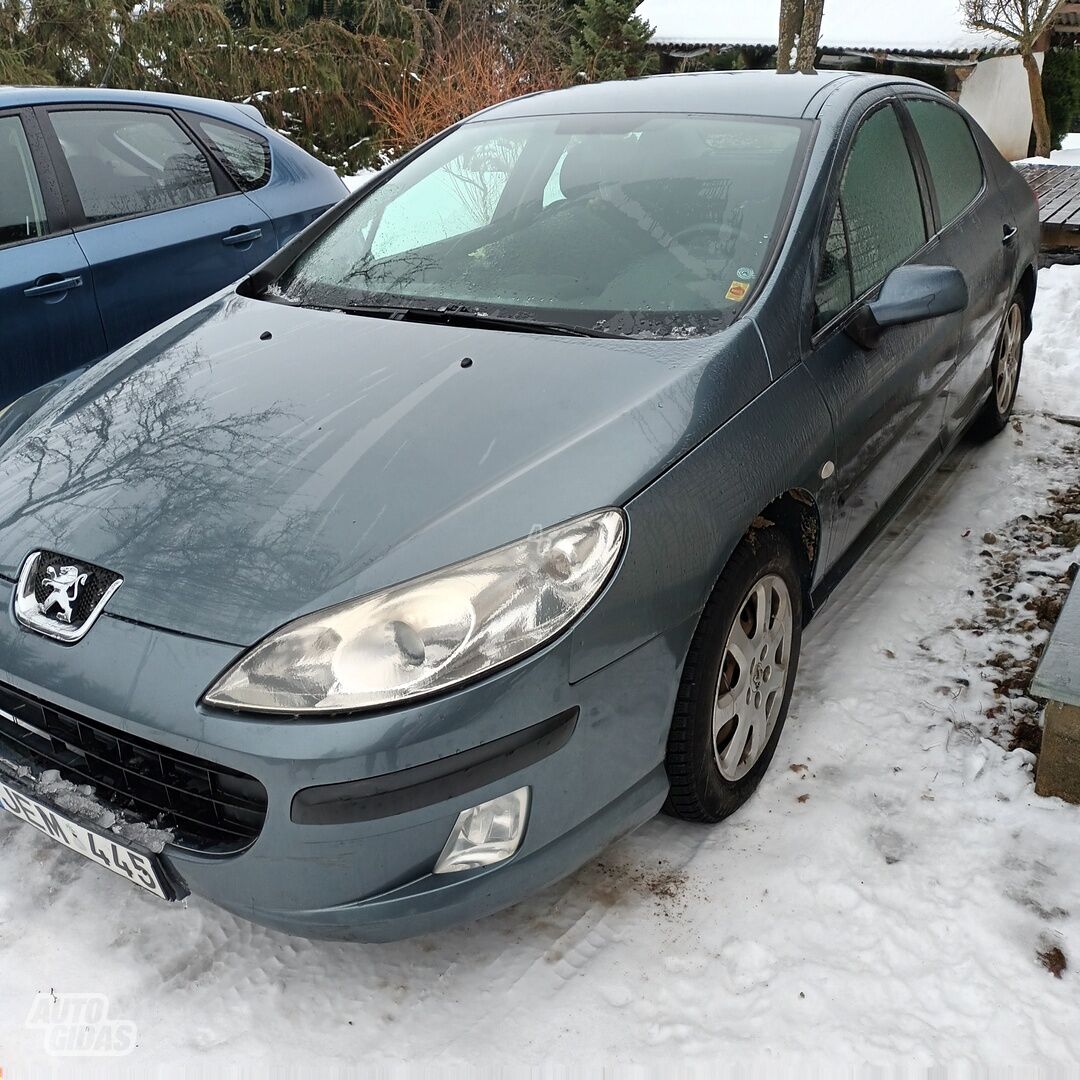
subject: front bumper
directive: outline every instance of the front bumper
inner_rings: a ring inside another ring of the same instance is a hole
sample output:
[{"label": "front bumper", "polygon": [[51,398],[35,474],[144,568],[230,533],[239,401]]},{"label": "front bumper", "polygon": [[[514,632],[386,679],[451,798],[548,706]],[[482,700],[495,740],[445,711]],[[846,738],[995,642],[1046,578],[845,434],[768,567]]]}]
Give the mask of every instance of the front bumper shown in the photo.
[{"label": "front bumper", "polygon": [[[267,815],[255,842],[238,854],[220,855],[168,846],[163,857],[171,874],[195,893],[255,922],[308,936],[387,940],[438,929],[498,910],[573,871],[616,837],[657,813],[666,795],[665,743],[685,645],[686,628],[653,638],[595,673],[571,684],[571,636],[474,686],[407,708],[335,720],[285,721],[216,712],[196,705],[204,688],[237,657],[237,649],[104,616],[86,639],[70,649],[18,628],[10,616],[0,623],[0,681],[102,725],[253,776],[267,789]],[[433,867],[460,810],[526,785],[533,791],[524,842],[511,859],[494,867],[436,876]]]}]

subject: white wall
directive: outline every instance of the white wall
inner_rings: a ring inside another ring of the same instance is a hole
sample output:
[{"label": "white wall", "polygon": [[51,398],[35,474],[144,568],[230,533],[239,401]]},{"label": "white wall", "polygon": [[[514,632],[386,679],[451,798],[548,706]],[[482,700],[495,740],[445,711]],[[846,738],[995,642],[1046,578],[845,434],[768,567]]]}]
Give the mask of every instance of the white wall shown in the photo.
[{"label": "white wall", "polygon": [[[979,123],[1008,161],[1027,157],[1032,120],[1028,80],[1020,56],[1005,56],[986,60],[978,64],[974,72],[962,85],[959,102]],[[1040,53],[1035,56],[1041,68],[1044,55]]]}]

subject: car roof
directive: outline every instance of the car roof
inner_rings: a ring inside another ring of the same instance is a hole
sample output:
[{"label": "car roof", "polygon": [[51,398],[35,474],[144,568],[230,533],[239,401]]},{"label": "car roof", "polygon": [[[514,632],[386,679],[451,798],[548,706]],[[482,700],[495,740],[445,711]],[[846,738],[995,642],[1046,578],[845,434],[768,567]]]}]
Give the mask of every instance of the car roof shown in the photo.
[{"label": "car roof", "polygon": [[561,90],[543,92],[512,100],[482,111],[472,118],[506,118],[568,113],[643,112],[706,113],[797,118],[815,116],[824,100],[839,95],[852,99],[877,86],[904,84],[926,86],[911,79],[843,71],[819,71],[809,75],[793,74],[780,76],[773,70],[684,73],[583,85]]},{"label": "car roof", "polygon": [[61,104],[98,104],[156,106],[163,108],[185,109],[237,123],[248,127],[265,126],[265,121],[253,106],[190,96],[111,89],[44,86],[20,86],[0,85],[0,109]]}]

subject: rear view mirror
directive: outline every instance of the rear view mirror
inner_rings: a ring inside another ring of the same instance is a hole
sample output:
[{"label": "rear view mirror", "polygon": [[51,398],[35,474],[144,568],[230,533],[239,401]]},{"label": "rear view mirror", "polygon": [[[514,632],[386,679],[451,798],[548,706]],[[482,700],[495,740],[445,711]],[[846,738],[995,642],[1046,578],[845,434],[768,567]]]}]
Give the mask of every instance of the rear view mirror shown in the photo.
[{"label": "rear view mirror", "polygon": [[847,333],[862,347],[870,349],[878,345],[882,333],[887,327],[916,323],[961,311],[967,307],[969,300],[967,285],[960,271],[952,267],[910,265],[897,268],[884,281],[877,299],[863,306],[846,327]]}]

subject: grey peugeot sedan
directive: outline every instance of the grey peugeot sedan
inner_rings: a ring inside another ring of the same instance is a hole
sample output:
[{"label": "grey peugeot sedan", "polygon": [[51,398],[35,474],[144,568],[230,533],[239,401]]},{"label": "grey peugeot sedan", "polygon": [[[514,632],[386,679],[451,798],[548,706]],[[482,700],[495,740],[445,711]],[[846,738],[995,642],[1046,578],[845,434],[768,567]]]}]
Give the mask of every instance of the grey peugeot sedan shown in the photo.
[{"label": "grey peugeot sedan", "polygon": [[193,892],[253,921],[310,936],[390,940],[494,912],[566,874],[662,809],[689,821],[717,823],[751,796],[774,755],[792,695],[803,627],[878,532],[967,430],[985,438],[1004,428],[1013,404],[1036,289],[1037,213],[1033,194],[952,100],[917,82],[848,73],[782,76],[759,72],[669,76],[527,96],[475,115],[409,155],[307,229],[247,278],[123,347],[86,374],[33,391],[0,416],[0,577],[10,599],[0,627],[0,802],[9,813],[167,902]]}]

